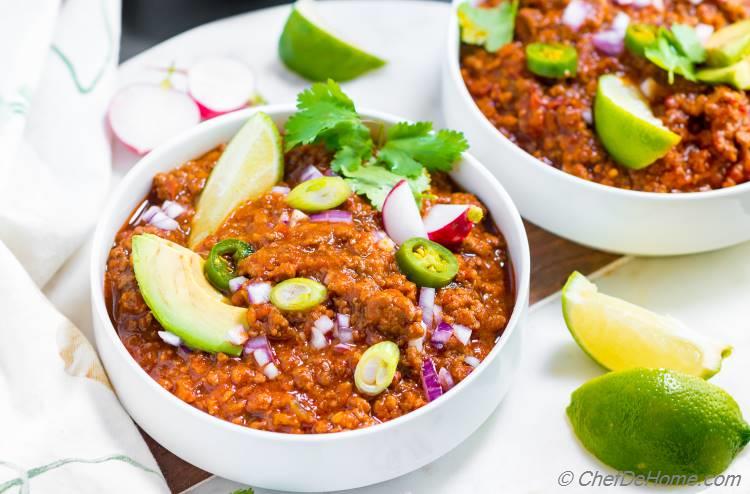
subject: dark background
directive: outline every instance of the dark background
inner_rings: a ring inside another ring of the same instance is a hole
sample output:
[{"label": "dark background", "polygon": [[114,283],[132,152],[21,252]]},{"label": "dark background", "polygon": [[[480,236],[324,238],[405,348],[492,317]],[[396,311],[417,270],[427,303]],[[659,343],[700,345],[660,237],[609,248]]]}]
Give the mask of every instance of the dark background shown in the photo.
[{"label": "dark background", "polygon": [[291,0],[123,0],[122,25],[122,40],[120,60],[123,61],[160,42],[191,28],[217,19],[276,5],[291,3]]}]

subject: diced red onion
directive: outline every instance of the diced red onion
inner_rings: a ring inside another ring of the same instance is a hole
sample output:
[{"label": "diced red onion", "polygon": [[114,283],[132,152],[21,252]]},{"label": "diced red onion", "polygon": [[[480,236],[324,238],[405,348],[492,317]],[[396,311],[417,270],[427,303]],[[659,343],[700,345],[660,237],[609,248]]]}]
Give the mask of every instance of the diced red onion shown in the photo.
[{"label": "diced red onion", "polygon": [[592,6],[583,0],[571,0],[568,4],[563,12],[561,20],[562,23],[574,31],[577,31],[585,21],[588,16],[592,13]]},{"label": "diced red onion", "polygon": [[288,213],[286,210],[282,212],[279,218],[279,221],[284,224],[289,224],[290,218]]},{"label": "diced red onion", "polygon": [[415,338],[408,341],[408,346],[414,348],[416,348],[420,353],[424,351],[423,344],[424,340],[424,336],[420,336],[422,337]]},{"label": "diced red onion", "polygon": [[714,28],[712,25],[700,23],[695,26],[695,32],[701,43],[705,44],[714,32]]},{"label": "diced red onion", "polygon": [[299,210],[295,209],[292,213],[290,218],[289,225],[293,227],[299,222],[306,219],[310,218],[303,212]]},{"label": "diced red onion", "polygon": [[441,306],[437,304],[436,304],[433,309],[433,327],[438,327],[442,321],[443,311]]},{"label": "diced red onion", "polygon": [[255,305],[270,302],[271,284],[267,282],[255,282],[247,285],[246,288],[248,295],[249,303]]},{"label": "diced red onion", "polygon": [[249,280],[245,277],[243,276],[239,276],[232,279],[228,282],[230,292],[234,293],[240,289],[244,283],[248,281]]},{"label": "diced red onion", "polygon": [[315,166],[309,165],[304,169],[303,169],[299,176],[299,181],[302,182],[313,179],[318,178],[324,176]]},{"label": "diced red onion", "polygon": [[607,55],[614,56],[620,55],[624,48],[624,33],[613,30],[607,30],[605,31],[601,31],[593,35],[592,41],[597,50]]},{"label": "diced red onion", "polygon": [[272,361],[271,357],[265,349],[258,349],[253,351],[253,355],[255,359],[257,364],[261,367],[263,367],[267,364]]},{"label": "diced red onion", "polygon": [[632,0],[632,4],[637,7],[647,7],[652,5],[653,4],[653,0]]},{"label": "diced red onion", "polygon": [[315,222],[349,223],[353,221],[351,213],[347,211],[337,210],[330,210],[315,214],[310,215],[310,221]]},{"label": "diced red onion", "polygon": [[168,331],[158,331],[157,333],[160,338],[166,343],[173,346],[178,347],[180,346],[182,342],[179,336],[175,335],[175,334]]},{"label": "diced red onion", "polygon": [[454,328],[449,324],[445,322],[441,322],[432,333],[431,337],[431,341],[434,347],[438,349],[442,349],[449,340],[452,334],[454,334]]},{"label": "diced red onion", "polygon": [[444,368],[440,368],[438,375],[438,379],[443,391],[447,391],[452,388],[455,384],[451,374],[448,370]]},{"label": "diced red onion", "polygon": [[427,357],[423,361],[421,370],[422,386],[428,401],[432,401],[441,396],[443,393],[442,387],[440,385],[434,363],[431,358]]},{"label": "diced red onion", "polygon": [[333,329],[334,323],[327,315],[323,315],[314,321],[314,327],[318,329],[321,333],[326,334]]},{"label": "diced red onion", "polygon": [[472,331],[471,329],[465,326],[458,324],[453,324],[453,333],[456,337],[463,345],[467,345],[471,337]]},{"label": "diced red onion", "polygon": [[160,229],[170,231],[176,230],[180,225],[173,219],[166,215],[163,211],[159,210],[154,215],[149,221],[149,225],[150,224]]},{"label": "diced red onion", "polygon": [[630,18],[627,14],[623,12],[619,12],[615,17],[612,23],[612,30],[616,32],[621,33],[624,35],[630,22]]},{"label": "diced red onion", "polygon": [[325,336],[320,330],[315,327],[313,327],[311,331],[310,343],[313,348],[318,349],[322,349],[328,345],[328,341]]},{"label": "diced red onion", "polygon": [[472,367],[476,368],[480,363],[480,361],[477,357],[471,356],[465,356],[464,358],[464,362]]},{"label": "diced red onion", "polygon": [[590,126],[593,122],[593,118],[591,109],[587,108],[583,110],[581,114],[584,121]]},{"label": "diced red onion", "polygon": [[181,215],[186,211],[186,208],[180,204],[173,201],[165,200],[161,207],[162,211],[170,218],[175,219]]},{"label": "diced red onion", "polygon": [[263,368],[263,372],[266,377],[271,380],[275,379],[280,373],[280,372],[277,366],[273,363],[270,363]]},{"label": "diced red onion", "polygon": [[228,331],[227,336],[227,340],[231,343],[235,345],[242,345],[246,343],[249,337],[246,330],[242,325],[238,325]]},{"label": "diced red onion", "polygon": [[336,322],[338,326],[339,329],[344,328],[349,328],[350,326],[350,315],[341,313],[337,313],[336,318]]},{"label": "diced red onion", "polygon": [[419,305],[422,310],[422,320],[428,328],[432,328],[433,324],[434,304],[436,291],[434,288],[422,287],[420,290],[419,301]]},{"label": "diced red onion", "polygon": [[349,343],[353,342],[353,332],[350,326],[350,317],[348,314],[344,314],[338,313],[336,319],[335,336],[339,339],[341,343]]},{"label": "diced red onion", "polygon": [[286,186],[275,186],[271,188],[271,193],[275,193],[279,194],[286,195],[290,192],[290,188]]},{"label": "diced red onion", "polygon": [[347,343],[339,343],[333,346],[333,350],[339,353],[342,353],[351,351],[354,347],[354,345]]},{"label": "diced red onion", "polygon": [[158,206],[152,205],[141,214],[140,221],[143,222],[148,223],[160,209]]},{"label": "diced red onion", "polygon": [[372,233],[373,241],[375,243],[377,243],[386,238],[387,238],[387,236],[386,232],[381,230],[378,230]]}]

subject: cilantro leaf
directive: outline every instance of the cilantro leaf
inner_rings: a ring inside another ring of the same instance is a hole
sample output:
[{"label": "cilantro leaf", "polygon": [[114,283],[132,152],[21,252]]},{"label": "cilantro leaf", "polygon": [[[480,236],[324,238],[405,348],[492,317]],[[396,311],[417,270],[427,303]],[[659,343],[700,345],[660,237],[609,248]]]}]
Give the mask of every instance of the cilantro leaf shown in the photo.
[{"label": "cilantro leaf", "polygon": [[248,488],[236,490],[231,493],[232,494],[254,494],[254,492],[253,488],[248,487]]},{"label": "cilantro leaf", "polygon": [[706,61],[706,51],[693,28],[689,26],[681,24],[676,24],[672,26],[671,31],[674,43],[681,53],[687,57],[692,62],[698,64]]},{"label": "cilantro leaf", "polygon": [[285,133],[286,150],[290,150],[298,145],[322,142],[326,144],[329,149],[337,149],[347,144],[355,148],[373,148],[369,130],[362,122],[351,99],[346,95],[334,81],[329,80],[325,83],[316,83],[298,95],[297,112],[289,118],[285,126]]},{"label": "cilantro leaf", "polygon": [[462,133],[449,130],[441,130],[436,133],[431,133],[433,125],[429,122],[423,122],[409,123],[403,122],[395,125],[389,129],[386,143],[378,153],[378,160],[386,164],[390,170],[397,174],[413,178],[422,172],[423,166],[432,171],[450,171],[453,164],[469,146]]},{"label": "cilantro leaf", "polygon": [[694,64],[689,58],[682,54],[674,44],[672,34],[664,28],[660,28],[657,40],[655,44],[646,48],[644,54],[649,60],[664,70],[668,71],[668,80],[671,85],[674,81],[674,73],[679,74],[691,81],[696,81]]},{"label": "cilantro leaf", "polygon": [[461,39],[466,43],[484,46],[486,50],[492,52],[496,51],[513,40],[515,20],[518,9],[518,0],[504,2],[496,7],[488,8],[474,7],[467,2],[462,3],[458,9],[458,16],[461,29]]},{"label": "cilantro leaf", "polygon": [[[380,210],[387,195],[392,188],[405,177],[396,174],[379,165],[371,164],[372,165],[362,166],[356,170],[345,173],[345,179],[355,193],[365,195],[370,201],[374,207]],[[430,185],[430,178],[427,172],[423,171],[417,177],[407,179],[415,196],[419,199],[423,193],[429,189]]]}]

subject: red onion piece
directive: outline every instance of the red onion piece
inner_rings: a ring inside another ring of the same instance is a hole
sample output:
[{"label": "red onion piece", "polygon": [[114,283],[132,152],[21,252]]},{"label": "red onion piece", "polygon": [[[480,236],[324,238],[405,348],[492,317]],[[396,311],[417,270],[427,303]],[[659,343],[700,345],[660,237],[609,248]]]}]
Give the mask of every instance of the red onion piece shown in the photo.
[{"label": "red onion piece", "polygon": [[465,326],[458,324],[453,324],[453,333],[456,337],[463,345],[467,345],[469,342],[471,337],[472,331],[471,329]]},{"label": "red onion piece", "polygon": [[233,328],[227,332],[227,340],[231,343],[235,345],[242,345],[246,343],[249,337],[246,330],[241,324]]},{"label": "red onion piece", "polygon": [[593,122],[593,117],[591,109],[587,108],[581,112],[581,113],[583,120],[590,126]]},{"label": "red onion piece", "polygon": [[286,186],[275,186],[271,188],[271,193],[275,193],[279,194],[286,195],[290,192],[290,188]]},{"label": "red onion piece", "polygon": [[303,212],[299,210],[295,209],[292,213],[290,219],[289,224],[292,228],[293,227],[299,222],[303,220],[309,219],[309,217]]},{"label": "red onion piece", "polygon": [[339,339],[341,343],[353,343],[353,332],[350,326],[350,316],[347,314],[342,314],[340,313],[336,315],[336,319],[335,336]]},{"label": "red onion piece", "polygon": [[271,284],[266,282],[255,282],[247,285],[246,288],[248,295],[249,303],[255,305],[270,302]]},{"label": "red onion piece", "polygon": [[621,54],[624,48],[624,34],[614,30],[600,31],[592,36],[592,41],[597,50],[607,55],[613,56],[617,56]]},{"label": "red onion piece", "polygon": [[637,7],[647,7],[652,5],[653,4],[653,0],[632,0],[632,4]]},{"label": "red onion piece", "polygon": [[464,358],[464,362],[472,367],[476,368],[480,363],[479,359],[473,356],[465,356]]},{"label": "red onion piece", "polygon": [[351,351],[354,347],[354,345],[347,343],[340,343],[333,346],[333,350],[339,353],[342,353]]},{"label": "red onion piece", "polygon": [[263,367],[273,360],[265,349],[259,349],[252,352],[257,364],[261,367]]},{"label": "red onion piece", "polygon": [[373,231],[372,237],[373,235],[373,243],[377,243],[386,238],[387,238],[387,235],[385,231],[379,230],[374,232]]},{"label": "red onion piece", "polygon": [[158,331],[157,333],[160,338],[166,343],[172,346],[179,347],[182,342],[180,338],[176,335],[170,332],[166,331]]},{"label": "red onion piece", "polygon": [[623,12],[619,12],[615,17],[612,23],[611,31],[612,30],[618,33],[622,33],[624,40],[624,35],[630,22],[630,18],[627,14]]},{"label": "red onion piece", "polygon": [[303,169],[299,176],[299,181],[304,182],[313,179],[322,177],[323,175],[317,168],[311,165],[309,165]]},{"label": "red onion piece", "polygon": [[436,304],[433,309],[433,327],[438,327],[442,321],[443,311],[441,306]]},{"label": "red onion piece", "polygon": [[181,215],[186,211],[186,208],[180,204],[173,201],[165,200],[161,207],[162,211],[170,218],[175,219]]},{"label": "red onion piece", "polygon": [[440,368],[438,375],[438,379],[443,391],[447,391],[452,388],[455,384],[451,374],[448,370],[444,368]]},{"label": "red onion piece", "polygon": [[277,366],[273,363],[270,363],[263,368],[263,372],[266,377],[271,380],[275,379],[280,373],[280,372]]},{"label": "red onion piece", "polygon": [[229,289],[231,293],[234,293],[240,289],[244,283],[248,281],[249,280],[245,277],[243,276],[239,276],[229,280]]},{"label": "red onion piece", "polygon": [[144,211],[139,220],[139,221],[147,223],[156,215],[156,213],[160,211],[160,207],[153,205]]},{"label": "red onion piece", "polygon": [[574,31],[576,31],[582,26],[586,19],[592,12],[592,6],[583,0],[571,0],[563,12],[561,20],[562,23]]},{"label": "red onion piece", "polygon": [[408,341],[408,346],[414,348],[416,348],[421,354],[424,350],[423,346],[424,340],[424,336],[420,336],[422,337],[415,338]]},{"label": "red onion piece", "polygon": [[323,315],[316,319],[314,323],[314,327],[318,329],[321,333],[326,334],[333,329],[334,323],[327,315]]},{"label": "red onion piece", "polygon": [[258,365],[262,370],[266,377],[273,380],[280,373],[278,368],[275,363],[277,360],[272,348],[266,336],[263,335],[248,339],[244,347],[243,352],[246,356],[252,354]]},{"label": "red onion piece", "polygon": [[432,401],[441,396],[443,393],[442,387],[440,385],[434,363],[431,358],[427,357],[423,360],[421,373],[423,389],[428,401]]},{"label": "red onion piece", "polygon": [[311,222],[349,223],[353,221],[351,213],[347,211],[337,210],[330,210],[315,214],[309,216]]},{"label": "red onion piece", "polygon": [[320,349],[324,348],[328,345],[328,341],[323,333],[317,327],[313,327],[311,331],[310,343],[312,347],[316,349]]},{"label": "red onion piece", "polygon": [[445,322],[441,322],[437,327],[432,333],[431,338],[431,342],[435,348],[440,349],[444,348],[445,343],[447,343],[451,336],[454,332],[454,328],[449,324]]},{"label": "red onion piece", "polygon": [[436,291],[434,288],[422,287],[420,290],[419,301],[419,305],[422,310],[422,319],[427,328],[432,328],[433,324],[434,304]]},{"label": "red onion piece", "polygon": [[150,224],[162,230],[171,231],[175,230],[179,228],[179,224],[173,219],[166,215],[163,211],[159,210],[154,215],[149,221],[149,225]]}]

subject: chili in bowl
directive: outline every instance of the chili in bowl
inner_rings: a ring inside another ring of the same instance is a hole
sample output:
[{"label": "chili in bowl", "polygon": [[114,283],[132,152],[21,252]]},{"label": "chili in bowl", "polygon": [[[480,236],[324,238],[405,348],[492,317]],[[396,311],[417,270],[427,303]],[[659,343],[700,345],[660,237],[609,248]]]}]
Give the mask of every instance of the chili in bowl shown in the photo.
[{"label": "chili in bowl", "polygon": [[[528,305],[529,262],[528,245],[519,215],[500,185],[466,152],[460,134],[447,131],[430,132],[426,123],[411,124],[374,112],[358,112],[334,84],[312,86],[298,108],[268,107],[235,113],[206,123],[145,157],[126,177],[107,208],[97,231],[91,268],[97,345],[117,393],[132,416],[150,435],[185,460],[221,476],[267,488],[312,491],[345,489],[380,482],[418,468],[456,446],[484,421],[507,391],[518,363],[521,321]],[[320,119],[309,101],[318,97],[337,107],[343,117],[335,127],[310,129]],[[441,151],[429,155],[425,146],[439,146]],[[336,464],[336,475],[323,474]]]}]

